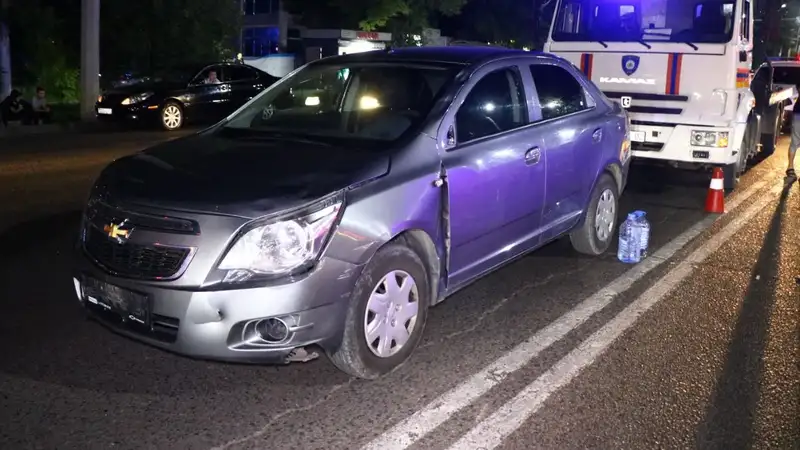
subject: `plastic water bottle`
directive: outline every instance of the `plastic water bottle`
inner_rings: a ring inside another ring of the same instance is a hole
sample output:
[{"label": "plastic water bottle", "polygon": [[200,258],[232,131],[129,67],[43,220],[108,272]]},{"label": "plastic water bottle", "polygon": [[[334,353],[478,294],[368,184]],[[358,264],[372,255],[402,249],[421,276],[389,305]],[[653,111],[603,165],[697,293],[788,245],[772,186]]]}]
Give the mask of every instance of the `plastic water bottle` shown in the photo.
[{"label": "plastic water bottle", "polygon": [[639,248],[640,260],[646,258],[648,254],[650,227],[649,221],[646,218],[646,213],[643,211],[636,211],[633,213],[637,215],[638,226],[640,231],[639,244]]},{"label": "plastic water bottle", "polygon": [[630,264],[639,262],[638,253],[639,241],[637,232],[639,228],[637,215],[634,213],[629,213],[625,221],[620,225],[619,232],[618,258],[621,262]]}]

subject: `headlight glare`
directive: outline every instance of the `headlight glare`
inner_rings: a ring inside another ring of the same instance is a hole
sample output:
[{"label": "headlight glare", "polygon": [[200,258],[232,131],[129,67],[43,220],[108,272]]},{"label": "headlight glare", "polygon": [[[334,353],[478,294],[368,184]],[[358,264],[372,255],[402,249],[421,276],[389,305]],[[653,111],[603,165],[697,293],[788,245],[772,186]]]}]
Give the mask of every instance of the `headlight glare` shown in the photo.
[{"label": "headlight glare", "polygon": [[154,94],[151,92],[146,92],[144,93],[138,94],[124,99],[121,103],[123,105],[130,105],[143,102]]},{"label": "headlight glare", "polygon": [[218,269],[228,271],[224,278],[225,282],[241,282],[258,275],[281,275],[290,273],[311,263],[319,256],[338,217],[342,204],[340,200],[320,204],[312,213],[307,209],[299,214],[253,225],[239,236],[220,263]]}]

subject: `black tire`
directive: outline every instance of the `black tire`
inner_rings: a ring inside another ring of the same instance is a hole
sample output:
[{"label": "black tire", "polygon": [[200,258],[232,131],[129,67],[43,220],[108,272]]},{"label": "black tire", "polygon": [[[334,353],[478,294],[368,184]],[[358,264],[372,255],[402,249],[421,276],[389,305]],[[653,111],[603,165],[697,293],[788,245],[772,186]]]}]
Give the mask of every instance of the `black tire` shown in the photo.
[{"label": "black tire", "polygon": [[741,176],[746,172],[749,159],[757,152],[755,148],[756,143],[755,136],[758,131],[758,124],[756,116],[749,115],[746,127],[738,157],[738,159],[736,163],[723,166],[724,180],[724,188],[727,192],[735,190],[739,183]]},{"label": "black tire", "polygon": [[[162,128],[167,131],[174,131],[179,130],[183,126],[185,118],[183,107],[178,102],[172,101],[167,101],[162,107],[159,112],[160,123]],[[172,117],[175,110],[177,113],[177,123],[173,125],[173,121],[168,121],[167,116]]]},{"label": "black tire", "polygon": [[[350,301],[345,321],[343,337],[340,347],[327,356],[337,368],[354,377],[366,379],[376,379],[395,370],[408,359],[421,340],[428,314],[428,308],[431,303],[428,271],[417,253],[399,242],[393,242],[386,245],[376,253],[366,267],[356,283]],[[417,287],[418,310],[415,324],[405,345],[394,355],[384,358],[375,355],[369,347],[365,336],[364,323],[368,301],[373,291],[385,276],[395,270],[404,271],[412,277]]]},{"label": "black tire", "polygon": [[[615,235],[615,231],[618,225],[619,207],[618,189],[616,184],[610,175],[604,173],[598,180],[593,190],[589,204],[583,221],[581,226],[570,233],[570,240],[573,247],[577,252],[593,256],[597,256],[602,254],[607,251]],[[613,224],[605,241],[601,240],[597,235],[595,230],[596,214],[601,194],[607,190],[613,194],[614,210]]]},{"label": "black tire", "polygon": [[760,138],[762,148],[761,153],[764,158],[772,155],[776,148],[780,132],[779,128],[780,124],[779,115],[783,111],[778,111],[776,106],[770,107],[769,113],[762,117],[762,121],[766,120],[768,121],[762,124],[763,131]]}]

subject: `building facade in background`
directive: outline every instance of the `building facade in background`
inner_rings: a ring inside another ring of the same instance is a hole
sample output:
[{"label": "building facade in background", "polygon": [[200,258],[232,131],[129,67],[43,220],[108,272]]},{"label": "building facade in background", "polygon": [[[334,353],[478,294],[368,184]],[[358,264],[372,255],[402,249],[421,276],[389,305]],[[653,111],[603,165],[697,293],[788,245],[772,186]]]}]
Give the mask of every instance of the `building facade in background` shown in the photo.
[{"label": "building facade in background", "polygon": [[290,15],[284,11],[280,0],[242,0],[243,24],[241,36],[241,53],[246,57],[260,57],[281,53],[286,50]]}]

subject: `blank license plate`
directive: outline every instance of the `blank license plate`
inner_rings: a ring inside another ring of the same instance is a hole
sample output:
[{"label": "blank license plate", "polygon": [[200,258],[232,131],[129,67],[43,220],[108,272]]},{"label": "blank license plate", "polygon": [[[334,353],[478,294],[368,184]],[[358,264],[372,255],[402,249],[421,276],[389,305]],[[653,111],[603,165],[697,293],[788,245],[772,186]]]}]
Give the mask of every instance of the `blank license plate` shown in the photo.
[{"label": "blank license plate", "polygon": [[115,313],[121,316],[123,320],[147,325],[149,316],[148,300],[146,296],[97,280],[86,278],[84,281],[84,293],[86,301],[101,308]]},{"label": "blank license plate", "polygon": [[114,111],[110,108],[98,108],[98,111],[97,109],[98,114],[107,115],[111,115],[113,112]]},{"label": "blank license plate", "polygon": [[643,131],[631,131],[630,133],[631,137],[631,141],[640,142],[644,142],[646,133]]}]

